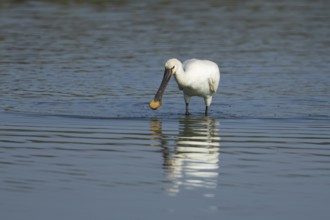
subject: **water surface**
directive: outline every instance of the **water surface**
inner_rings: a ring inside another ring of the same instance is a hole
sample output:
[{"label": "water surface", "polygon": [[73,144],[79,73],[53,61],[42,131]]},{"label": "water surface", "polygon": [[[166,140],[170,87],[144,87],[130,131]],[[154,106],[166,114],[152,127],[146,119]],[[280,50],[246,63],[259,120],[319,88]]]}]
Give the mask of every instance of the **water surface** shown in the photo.
[{"label": "water surface", "polygon": [[[0,219],[126,219],[281,219],[328,219],[329,213],[327,205],[330,201],[329,184],[330,126],[329,29],[329,4],[324,1],[303,1],[295,2],[254,0],[249,2],[187,1],[174,2],[168,1],[135,2],[131,1],[72,1],[8,1],[0,3]],[[219,64],[221,71],[220,89],[213,100],[209,117],[204,117],[203,99],[192,97],[190,117],[185,117],[183,97],[173,79],[165,92],[162,109],[158,111],[150,111],[148,104],[156,91],[162,78],[164,62],[173,56],[183,60],[194,57],[213,60]]]}]

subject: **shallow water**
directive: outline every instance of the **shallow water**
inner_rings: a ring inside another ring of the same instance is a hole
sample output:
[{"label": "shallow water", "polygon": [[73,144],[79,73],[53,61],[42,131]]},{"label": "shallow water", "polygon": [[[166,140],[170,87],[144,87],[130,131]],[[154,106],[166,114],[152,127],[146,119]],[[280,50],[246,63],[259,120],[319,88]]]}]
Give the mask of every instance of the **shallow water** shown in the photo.
[{"label": "shallow water", "polygon": [[[327,205],[330,201],[329,185],[330,181],[330,124],[329,31],[328,25],[330,5],[324,1],[307,2],[261,1],[256,0],[242,3],[210,1],[189,3],[184,1],[174,3],[161,1],[142,2],[80,1],[68,3],[52,1],[6,1],[0,5],[0,207],[1,219],[177,219],[277,219],[281,218],[300,219],[327,219],[329,215]],[[165,92],[162,109],[152,112],[147,105],[156,91],[162,78],[164,62],[172,56],[183,60],[194,57],[210,59],[218,63],[221,70],[220,88],[212,103],[209,118],[203,115],[204,106],[202,98],[192,97],[191,116],[185,118],[183,98],[173,79]]]},{"label": "shallow water", "polygon": [[172,217],[187,219],[196,218],[217,219],[221,217],[233,219],[247,218],[260,219],[296,218],[307,219],[314,217],[326,219],[328,211],[327,206],[330,196],[328,189],[330,177],[329,121],[261,119],[218,119],[211,117],[181,117],[177,119],[108,119],[82,118],[70,119],[52,116],[46,117],[14,115],[4,117],[0,128],[1,146],[0,168],[1,184],[1,214],[4,219],[34,218],[47,219],[69,218],[74,219],[89,219],[95,217],[102,219],[167,219]]}]

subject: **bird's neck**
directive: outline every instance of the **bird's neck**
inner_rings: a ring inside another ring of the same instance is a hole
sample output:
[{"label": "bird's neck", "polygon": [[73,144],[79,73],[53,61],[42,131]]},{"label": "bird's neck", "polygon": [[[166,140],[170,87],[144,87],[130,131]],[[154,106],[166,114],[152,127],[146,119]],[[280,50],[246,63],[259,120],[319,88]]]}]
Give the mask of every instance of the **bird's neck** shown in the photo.
[{"label": "bird's neck", "polygon": [[185,86],[187,82],[186,75],[182,66],[182,64],[178,69],[175,75],[174,76],[180,88],[180,86]]}]

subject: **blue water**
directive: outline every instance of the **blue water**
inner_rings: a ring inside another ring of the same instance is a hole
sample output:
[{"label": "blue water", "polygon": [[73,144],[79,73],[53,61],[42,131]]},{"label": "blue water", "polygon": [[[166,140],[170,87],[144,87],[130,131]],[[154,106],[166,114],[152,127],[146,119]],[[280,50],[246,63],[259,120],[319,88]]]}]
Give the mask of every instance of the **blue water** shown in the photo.
[{"label": "blue water", "polygon": [[[330,68],[329,31],[328,25],[330,4],[324,1],[301,1],[297,2],[273,1],[225,2],[209,1],[151,2],[83,1],[62,3],[55,1],[17,1],[0,2],[0,219],[9,219],[243,219],[328,219],[330,154],[330,80],[328,72]],[[148,105],[157,90],[162,77],[165,61],[173,57],[183,60],[195,57],[213,60],[220,66],[221,76],[220,88],[213,99],[209,117],[204,117],[204,103],[201,98],[193,97],[190,106],[191,116],[186,118],[183,97],[174,80],[166,88],[162,108],[157,111],[150,110]]]}]

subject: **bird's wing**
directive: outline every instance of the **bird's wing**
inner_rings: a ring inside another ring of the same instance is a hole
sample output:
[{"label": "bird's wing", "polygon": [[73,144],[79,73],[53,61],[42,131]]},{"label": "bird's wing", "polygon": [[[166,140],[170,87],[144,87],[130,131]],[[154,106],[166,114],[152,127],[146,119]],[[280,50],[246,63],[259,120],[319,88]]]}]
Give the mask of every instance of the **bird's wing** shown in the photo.
[{"label": "bird's wing", "polygon": [[215,83],[215,79],[211,76],[208,80],[210,92],[213,93],[215,93],[217,89]]},{"label": "bird's wing", "polygon": [[[183,62],[183,68],[185,72],[188,71],[190,70],[188,69],[192,69],[197,68],[193,66],[196,65],[196,61],[199,61],[196,59],[190,59]],[[198,69],[198,64],[197,67]]]},{"label": "bird's wing", "polygon": [[219,78],[220,76],[216,74],[211,74],[208,79],[209,87],[211,93],[215,93],[217,91],[219,83]]}]

